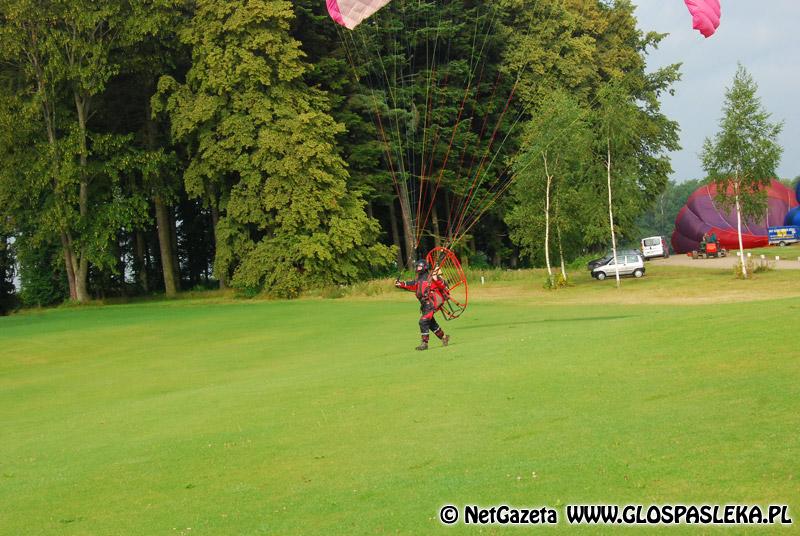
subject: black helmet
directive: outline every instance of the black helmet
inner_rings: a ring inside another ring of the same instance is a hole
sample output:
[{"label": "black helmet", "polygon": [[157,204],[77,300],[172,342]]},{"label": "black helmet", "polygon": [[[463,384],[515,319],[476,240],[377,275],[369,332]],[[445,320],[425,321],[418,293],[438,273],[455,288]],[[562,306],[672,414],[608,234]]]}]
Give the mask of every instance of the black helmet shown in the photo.
[{"label": "black helmet", "polygon": [[423,273],[429,271],[430,267],[427,261],[423,259],[417,261],[415,265],[415,269],[416,273]]}]

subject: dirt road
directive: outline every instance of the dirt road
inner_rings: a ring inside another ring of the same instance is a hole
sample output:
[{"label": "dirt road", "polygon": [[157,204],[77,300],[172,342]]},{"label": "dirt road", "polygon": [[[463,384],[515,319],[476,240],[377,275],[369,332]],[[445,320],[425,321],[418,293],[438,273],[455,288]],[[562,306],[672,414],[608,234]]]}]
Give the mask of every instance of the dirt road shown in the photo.
[{"label": "dirt road", "polygon": [[[678,266],[683,266],[695,268],[720,269],[732,269],[734,265],[738,262],[738,257],[734,251],[730,256],[723,258],[699,259],[694,260],[690,257],[686,255],[673,255],[666,259],[653,259],[649,262],[655,265]],[[782,270],[800,270],[800,260],[794,256],[789,260],[783,259],[779,261],[775,261],[775,255],[770,255],[765,257],[774,268]],[[760,255],[753,255],[754,262],[758,263],[761,262]],[[792,251],[793,254],[797,252]]]}]

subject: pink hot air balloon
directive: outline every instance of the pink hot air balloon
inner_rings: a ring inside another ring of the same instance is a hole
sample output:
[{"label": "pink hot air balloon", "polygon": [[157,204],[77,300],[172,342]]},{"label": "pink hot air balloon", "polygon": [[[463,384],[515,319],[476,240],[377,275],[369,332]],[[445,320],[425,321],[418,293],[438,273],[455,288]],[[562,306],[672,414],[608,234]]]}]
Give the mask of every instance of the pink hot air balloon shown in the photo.
[{"label": "pink hot air balloon", "polygon": [[390,0],[327,0],[327,5],[330,16],[339,24],[352,30],[363,21],[388,4]]},{"label": "pink hot air balloon", "polygon": [[693,28],[697,30],[707,38],[713,35],[720,24],[721,14],[721,6],[719,0],[684,0],[693,18]]}]

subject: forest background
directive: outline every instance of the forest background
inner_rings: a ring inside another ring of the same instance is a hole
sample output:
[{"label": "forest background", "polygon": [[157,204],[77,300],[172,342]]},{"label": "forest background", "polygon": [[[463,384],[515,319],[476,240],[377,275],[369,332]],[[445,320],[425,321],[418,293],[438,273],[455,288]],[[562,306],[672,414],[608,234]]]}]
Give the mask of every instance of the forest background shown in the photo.
[{"label": "forest background", "polygon": [[234,288],[243,295],[297,296],[306,289],[397,273],[435,245],[451,245],[465,262],[480,267],[541,266],[549,253],[571,262],[609,247],[608,170],[612,170],[614,230],[620,243],[635,243],[641,236],[670,235],[676,212],[700,181],[673,183],[668,153],[678,148],[678,125],[661,112],[660,100],[680,78],[679,64],[648,71],[647,55],[666,35],[640,30],[629,0],[503,0],[496,2],[393,2],[377,17],[352,33],[335,25],[319,0],[233,0],[228,2],[167,0],[0,0],[0,296],[34,305],[205,288]]}]

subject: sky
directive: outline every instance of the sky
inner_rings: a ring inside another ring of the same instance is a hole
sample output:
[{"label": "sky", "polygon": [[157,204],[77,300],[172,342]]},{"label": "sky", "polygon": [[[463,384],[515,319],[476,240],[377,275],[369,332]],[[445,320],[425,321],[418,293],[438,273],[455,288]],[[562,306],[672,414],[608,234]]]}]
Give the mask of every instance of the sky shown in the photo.
[{"label": "sky", "polygon": [[683,0],[634,0],[640,30],[671,34],[648,56],[648,70],[675,63],[682,63],[682,80],[674,86],[676,93],[674,97],[667,95],[662,99],[664,113],[680,124],[682,150],[672,154],[673,178],[677,181],[705,177],[699,156],[704,139],[717,133],[726,88],[730,87],[739,61],[749,71],[759,86],[758,94],[765,109],[772,114],[772,120],[786,122],[779,142],[785,150],[778,171],[781,178],[794,178],[800,171],[800,0],[721,0],[723,14],[720,28],[708,40],[692,28],[692,20]]}]

